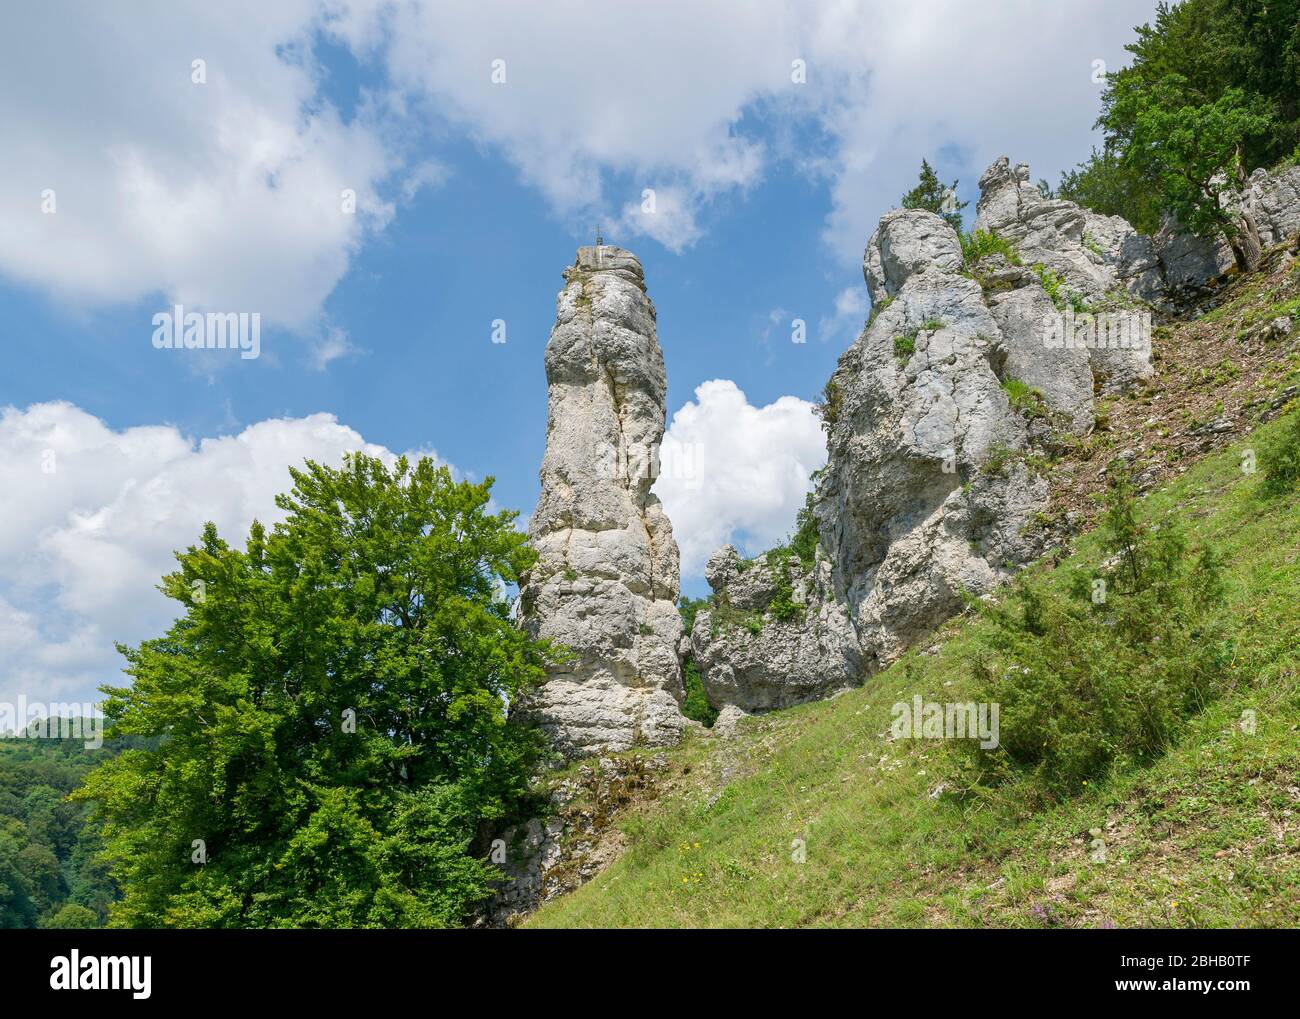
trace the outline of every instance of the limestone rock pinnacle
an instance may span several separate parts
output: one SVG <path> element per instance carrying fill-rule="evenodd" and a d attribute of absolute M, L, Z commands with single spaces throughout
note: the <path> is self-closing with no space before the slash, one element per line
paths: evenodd
<path fill-rule="evenodd" d="M 568 647 L 571 659 L 550 669 L 547 680 L 524 704 L 565 756 L 677 743 L 683 730 L 681 669 L 677 652 L 683 629 L 676 603 L 679 591 L 679 554 L 669 521 L 652 489 L 665 423 L 666 374 L 656 334 L 656 311 L 646 291 L 642 266 L 633 253 L 605 244 L 579 248 L 557 300 L 557 317 L 545 353 L 548 394 L 547 444 L 540 474 L 542 492 L 530 525 L 530 538 L 540 557 L 521 585 L 521 622 L 530 632 Z"/>

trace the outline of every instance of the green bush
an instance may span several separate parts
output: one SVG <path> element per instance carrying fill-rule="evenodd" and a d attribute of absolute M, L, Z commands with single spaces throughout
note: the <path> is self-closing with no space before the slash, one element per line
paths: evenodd
<path fill-rule="evenodd" d="M 894 336 L 893 341 L 893 352 L 900 364 L 904 364 L 915 353 L 917 332 L 915 329 L 905 334 Z"/>
<path fill-rule="evenodd" d="M 784 546 L 768 552 L 766 556 L 767 567 L 775 588 L 775 592 L 767 610 L 777 621 L 788 622 L 801 618 L 805 610 L 805 606 L 794 601 L 794 592 L 790 577 L 790 563 L 795 554 L 791 548 Z"/>
<path fill-rule="evenodd" d="M 1291 412 L 1289 425 L 1279 440 L 1269 445 L 1262 451 L 1261 458 L 1264 476 L 1263 492 L 1267 497 L 1296 493 L 1300 480 L 1300 409 Z"/>
<path fill-rule="evenodd" d="M 810 491 L 806 495 L 804 506 L 796 514 L 796 530 L 790 541 L 789 547 L 798 558 L 805 569 L 811 571 L 815 564 L 816 550 L 819 540 L 819 531 L 814 506 L 815 506 L 814 493 Z"/>
<path fill-rule="evenodd" d="M 814 408 L 824 425 L 829 426 L 835 424 L 839 418 L 842 402 L 842 393 L 837 382 L 833 378 L 825 384 L 823 392 L 823 401 Z"/>
<path fill-rule="evenodd" d="M 1102 527 L 1105 551 L 1114 567 L 1104 574 L 1076 570 L 1066 592 L 1050 586 L 1044 579 L 1021 579 L 1000 605 L 976 604 L 993 626 L 975 666 L 976 699 L 1000 705 L 1000 745 L 982 750 L 972 741 L 960 741 L 960 752 L 967 755 L 966 783 L 968 792 L 1015 777 L 1029 777 L 1051 798 L 1075 793 L 1110 769 L 1147 761 L 1166 750 L 1186 720 L 1218 695 L 1225 681 L 1232 647 L 1216 624 L 1216 611 L 1224 592 L 1219 560 L 1212 547 L 1192 550 L 1177 523 L 1141 521 L 1126 468 L 1113 462 Z"/>
<path fill-rule="evenodd" d="M 1045 399 L 1040 391 L 1017 379 L 1009 378 L 1002 383 L 1002 387 L 1008 398 L 1009 403 L 1012 409 L 1032 419 L 1046 416 L 1047 410 Z"/>
<path fill-rule="evenodd" d="M 1068 289 L 1062 276 L 1041 263 L 1035 263 L 1031 269 L 1039 279 L 1045 291 L 1055 307 L 1062 311 L 1069 307 L 1077 313 L 1084 313 L 1088 311 L 1088 305 L 1082 296 Z"/>
<path fill-rule="evenodd" d="M 685 717 L 699 722 L 707 728 L 712 727 L 719 713 L 708 700 L 698 666 L 694 660 L 688 657 L 683 664 L 683 677 L 686 696 L 681 710 Z"/>
<path fill-rule="evenodd" d="M 1021 258 L 1018 251 L 1012 242 L 991 231 L 976 230 L 968 234 L 964 233 L 959 235 L 964 263 L 969 268 L 986 256 L 1000 254 L 1013 265 L 1021 265 Z"/>

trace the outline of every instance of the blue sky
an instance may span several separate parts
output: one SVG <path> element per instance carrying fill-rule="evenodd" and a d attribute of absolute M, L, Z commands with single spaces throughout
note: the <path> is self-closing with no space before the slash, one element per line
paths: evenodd
<path fill-rule="evenodd" d="M 239 533 L 284 484 L 283 460 L 339 456 L 344 448 L 434 452 L 465 476 L 495 475 L 497 502 L 527 514 L 535 503 L 547 413 L 542 356 L 564 267 L 600 221 L 606 241 L 633 249 L 644 262 L 669 375 L 669 418 L 693 403 L 669 432 L 704 449 L 702 483 L 690 492 L 659 486 L 683 548 L 685 590 L 703 594 L 702 559 L 726 539 L 753 553 L 781 539 L 824 452 L 811 404 L 867 313 L 860 256 L 874 222 L 913 182 L 922 155 L 974 205 L 981 169 L 1004 152 L 1049 179 L 1088 153 L 1098 97 L 1094 61 L 1118 67 L 1133 26 L 1152 16 L 1149 2 L 970 3 L 667 3 L 645 12 L 626 5 L 285 3 L 273 5 L 51 5 L 20 13 L 0 46 L 0 223 L 0 409 L 0 695 L 84 697 L 117 669 L 112 640 L 136 641 L 165 627 L 170 609 L 149 587 L 206 518 Z M 260 357 L 153 349 L 151 317 L 180 299 L 192 310 L 259 311 L 264 324 Z M 342 186 L 357 192 L 356 215 L 337 207 Z M 790 342 L 792 319 L 807 322 L 807 343 Z M 495 319 L 507 323 L 507 343 L 490 342 Z M 655 189 L 657 211 L 641 211 L 644 189 Z M 505 60 L 506 81 L 490 80 L 495 59 Z"/>

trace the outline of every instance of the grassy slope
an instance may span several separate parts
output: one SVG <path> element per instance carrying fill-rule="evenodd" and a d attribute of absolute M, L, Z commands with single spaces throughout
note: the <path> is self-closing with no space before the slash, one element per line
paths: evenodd
<path fill-rule="evenodd" d="M 983 622 L 968 617 L 951 621 L 935 636 L 936 653 L 914 650 L 859 691 L 744 722 L 734 739 L 695 737 L 670 755 L 673 776 L 663 797 L 623 819 L 629 849 L 592 882 L 540 909 L 530 926 L 1300 926 L 1300 684 L 1300 498 L 1260 500 L 1257 481 L 1240 472 L 1240 447 L 1257 446 L 1279 430 L 1276 421 L 1225 452 L 1204 461 L 1143 503 L 1146 513 L 1179 512 L 1193 541 L 1213 541 L 1228 559 L 1232 624 L 1239 643 L 1232 690 L 1191 722 L 1179 741 L 1154 766 L 1108 777 L 1079 798 L 1032 811 L 1012 787 L 997 799 L 971 806 L 942 793 L 953 763 L 950 749 L 936 741 L 890 741 L 891 704 L 919 693 L 929 700 L 962 700 Z M 1097 562 L 1092 535 L 1081 538 L 1072 561 Z M 1257 730 L 1250 736 L 1238 725 L 1245 708 L 1256 711 Z M 806 862 L 791 859 L 795 839 L 806 842 Z M 1105 861 L 1092 859 L 1097 837 L 1105 844 Z"/>

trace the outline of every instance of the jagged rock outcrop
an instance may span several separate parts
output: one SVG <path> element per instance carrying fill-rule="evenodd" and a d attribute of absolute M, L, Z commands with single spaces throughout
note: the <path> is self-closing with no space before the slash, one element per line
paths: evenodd
<path fill-rule="evenodd" d="M 943 218 L 918 209 L 887 212 L 867 245 L 863 268 L 873 307 L 873 318 L 827 384 L 822 413 L 828 430 L 828 463 L 818 483 L 816 516 L 831 575 L 827 584 L 821 566 L 802 582 L 809 595 L 804 618 L 754 617 L 773 595 L 764 569 L 741 572 L 735 550 L 723 549 L 709 565 L 714 605 L 698 616 L 691 646 L 711 701 L 755 712 L 821 696 L 876 671 L 962 606 L 965 593 L 983 595 L 1060 539 L 1042 515 L 1050 492 L 1042 467 L 1062 447 L 1093 430 L 1097 396 L 1129 391 L 1151 375 L 1151 313 L 1176 311 L 1233 263 L 1227 244 L 1196 240 L 1166 228 L 1156 239 L 1142 235 L 1121 217 L 1100 215 L 1067 200 L 1046 197 L 1031 183 L 1028 167 L 1003 157 L 982 174 L 973 245 L 968 250 Z M 1255 173 L 1240 200 L 1249 204 L 1266 246 L 1300 232 L 1300 167 L 1277 174 Z"/>
<path fill-rule="evenodd" d="M 645 290 L 643 267 L 634 255 L 616 246 L 581 247 L 557 300 L 557 318 L 545 354 L 549 404 L 546 450 L 541 469 L 541 495 L 530 525 L 530 539 L 540 558 L 521 586 L 521 621 L 533 634 L 562 644 L 572 652 L 572 660 L 550 667 L 547 680 L 520 708 L 537 719 L 556 747 L 567 756 L 678 742 L 683 729 L 681 671 L 677 652 L 683 629 L 676 603 L 679 592 L 679 555 L 670 524 L 652 488 L 665 421 L 666 376 L 656 333 L 655 309 Z"/>
<path fill-rule="evenodd" d="M 486 853 L 499 865 L 503 875 L 480 917 L 479 926 L 512 926 L 545 903 L 572 891 L 598 874 L 620 854 L 625 838 L 617 823 L 625 809 L 657 798 L 671 771 L 665 754 L 648 758 L 640 755 L 621 758 L 604 757 L 584 763 L 549 789 L 547 814 L 507 828 L 491 841 Z"/>
<path fill-rule="evenodd" d="M 1227 248 L 1166 232 L 1152 240 L 1119 217 L 1099 215 L 1066 200 L 1047 198 L 1031 183 L 1028 168 L 1001 158 L 983 174 L 974 230 L 994 236 L 963 258 L 958 237 L 940 217 L 919 210 L 887 212 L 867 246 L 863 269 L 876 314 L 844 357 L 827 388 L 828 463 L 819 483 L 817 509 L 822 543 L 831 559 L 836 592 L 847 601 L 867 670 L 879 668 L 961 606 L 961 591 L 981 595 L 1044 551 L 1051 538 L 1040 525 L 1049 490 L 1040 465 L 1062 444 L 1092 430 L 1095 393 L 1124 392 L 1151 374 L 1149 308 L 1173 309 L 1189 289 L 1201 287 L 1233 262 Z M 1257 171 L 1240 201 L 1249 203 L 1266 245 L 1300 231 L 1300 167 L 1273 176 Z"/>
<path fill-rule="evenodd" d="M 1137 232 L 1123 217 L 1099 215 L 1068 200 L 1047 198 L 1030 181 L 1029 167 L 1023 163 L 1012 167 L 1006 156 L 995 161 L 981 177 L 975 230 L 991 232 L 1011 243 L 1018 253 L 1022 270 L 1015 287 L 1032 292 L 1035 274 L 1059 276 L 1058 301 L 1071 302 L 1085 312 L 1109 309 L 1125 327 L 1123 312 L 1133 299 L 1162 307 L 1168 294 L 1163 269 L 1154 240 Z M 1045 366 L 1037 356 L 1038 378 L 1022 378 L 1049 395 L 1065 396 L 1064 388 L 1076 388 L 1088 370 L 1099 376 L 1103 392 L 1123 391 L 1151 372 L 1149 338 L 1129 346 L 1093 345 L 1064 358 L 1055 350 Z M 1045 349 L 1042 337 L 1044 319 L 1037 309 L 1026 319 L 1013 312 L 1000 315 L 1000 323 L 1009 332 L 1009 344 L 1027 352 Z M 1089 413 L 1078 407 L 1070 409 L 1081 424 Z M 1019 307 L 1026 297 L 996 299 L 994 305 L 1009 301 Z M 1054 381 L 1057 367 L 1070 376 L 1063 382 Z M 1036 295 L 1032 303 L 1042 305 Z"/>
<path fill-rule="evenodd" d="M 961 607 L 963 591 L 983 593 L 1042 550 L 1029 526 L 1046 501 L 1047 485 L 1024 461 L 1034 442 L 1031 417 L 1012 408 L 1000 369 L 1038 357 L 1029 302 L 1042 288 L 1035 277 L 1018 281 L 1027 291 L 1024 330 L 1005 335 L 979 281 L 964 274 L 957 234 L 939 217 L 919 209 L 888 212 L 868 245 L 863 270 L 879 313 L 845 356 L 827 387 L 828 463 L 819 483 L 817 509 L 822 543 L 833 565 L 836 593 L 848 604 L 868 674 L 884 666 L 915 639 Z M 1075 413 L 1085 394 L 1071 391 L 1061 405 Z"/>
<path fill-rule="evenodd" d="M 1176 222 L 1167 219 L 1153 240 L 1161 260 L 1167 294 L 1171 298 L 1184 299 L 1195 296 L 1206 284 L 1234 266 L 1235 260 L 1229 244 L 1222 237 L 1201 237 L 1181 231 Z M 1254 217 L 1264 247 L 1295 237 L 1300 231 L 1300 165 L 1271 174 L 1261 168 L 1252 173 L 1242 194 L 1225 194 L 1224 203 L 1233 208 L 1244 204 Z"/>
<path fill-rule="evenodd" d="M 706 693 L 715 708 L 731 705 L 747 713 L 770 710 L 828 696 L 836 690 L 861 683 L 862 671 L 856 635 L 845 606 L 834 599 L 829 560 L 820 555 L 810 571 L 794 556 L 775 555 L 754 561 L 743 560 L 733 546 L 727 545 L 709 559 L 705 577 L 713 590 L 712 605 L 697 613 L 691 636 L 691 653 L 706 678 Z"/>
<path fill-rule="evenodd" d="M 1164 287 L 1158 254 L 1152 239 L 1139 233 L 1122 217 L 1101 215 L 1064 199 L 1046 198 L 1031 181 L 1027 164 L 1011 165 L 1008 157 L 1000 157 L 980 177 L 981 192 L 974 229 L 993 232 L 1015 244 L 1025 265 L 1040 263 L 1063 277 L 1068 288 L 1094 303 L 1118 287 L 1149 303 L 1162 298 Z"/>

